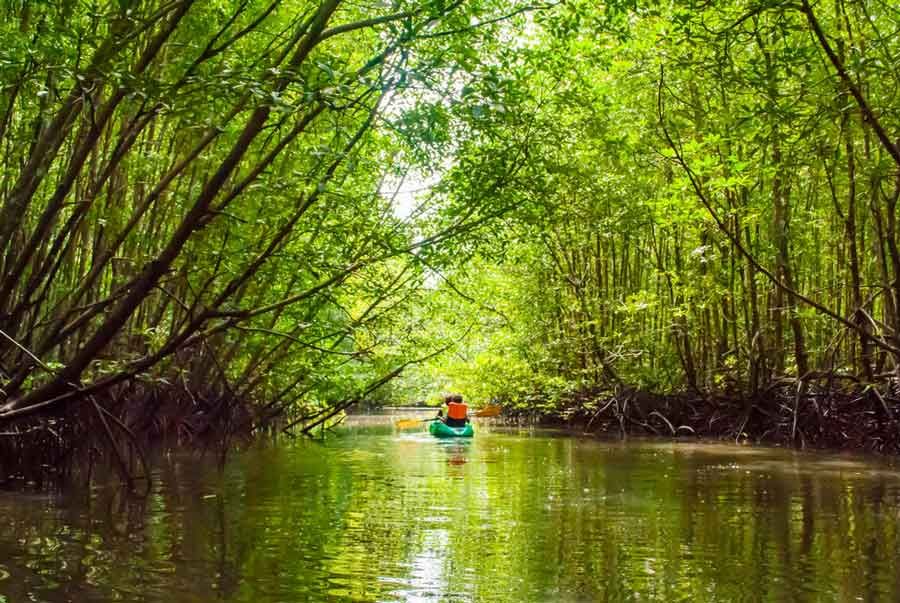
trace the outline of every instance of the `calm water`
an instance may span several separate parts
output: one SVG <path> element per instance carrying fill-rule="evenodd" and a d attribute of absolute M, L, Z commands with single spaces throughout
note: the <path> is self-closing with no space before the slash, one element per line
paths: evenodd
<path fill-rule="evenodd" d="M 399 433 L 370 419 L 358 422 L 324 444 L 306 442 L 235 454 L 221 473 L 213 463 L 186 456 L 161 458 L 152 495 L 144 501 L 128 500 L 112 488 L 62 495 L 0 493 L 0 601 L 290 602 L 311 601 L 900 601 L 900 473 L 874 460 L 743 447 L 657 443 L 610 443 L 540 432 L 481 429 L 472 441 L 438 441 L 423 433 Z"/>

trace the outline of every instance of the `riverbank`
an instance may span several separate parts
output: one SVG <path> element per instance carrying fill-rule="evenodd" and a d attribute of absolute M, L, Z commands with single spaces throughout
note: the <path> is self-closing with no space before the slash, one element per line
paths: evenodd
<path fill-rule="evenodd" d="M 900 397 L 894 384 L 873 387 L 855 383 L 839 389 L 833 383 L 799 382 L 793 379 L 782 379 L 755 394 L 686 392 L 662 394 L 627 388 L 611 391 L 602 389 L 577 391 L 553 409 L 541 403 L 539 395 L 532 396 L 531 409 L 511 404 L 505 414 L 512 421 L 530 421 L 545 426 L 561 426 L 595 434 L 630 435 L 711 439 L 828 450 L 857 451 L 890 455 L 900 454 Z"/>
<path fill-rule="evenodd" d="M 900 455 L 900 396 L 893 382 L 875 388 L 856 383 L 838 387 L 835 382 L 782 379 L 753 395 L 736 392 L 704 393 L 693 392 L 655 393 L 633 388 L 572 390 L 566 395 L 553 397 L 535 391 L 520 401 L 502 400 L 506 420 L 609 436 L 642 436 L 746 442 L 790 447 L 863 452 L 887 455 Z M 124 481 L 140 491 L 149 472 L 145 458 L 147 449 L 165 448 L 201 451 L 221 458 L 235 447 L 297 427 L 298 418 L 279 417 L 269 405 L 229 396 L 225 391 L 193 391 L 165 384 L 133 382 L 126 387 L 92 399 L 64 414 L 38 416 L 9 427 L 0 439 L 0 483 L 31 482 L 39 486 L 46 480 L 77 480 L 103 465 L 118 472 Z M 433 411 L 431 407 L 411 405 L 389 408 L 394 413 Z M 305 417 L 315 423 L 325 410 Z M 360 408 L 348 408 L 348 414 L 360 415 Z"/>
<path fill-rule="evenodd" d="M 41 487 L 46 483 L 88 480 L 95 471 L 110 469 L 118 473 L 122 481 L 138 492 L 144 491 L 150 471 L 147 457 L 150 450 L 162 449 L 199 451 L 220 458 L 237 445 L 249 443 L 257 435 L 261 436 L 276 417 L 272 408 L 256 404 L 253 399 L 236 395 L 220 383 L 208 382 L 204 388 L 189 387 L 183 383 L 158 379 L 148 380 L 135 379 L 123 385 L 111 388 L 101 394 L 85 397 L 67 407 L 55 408 L 4 424 L 0 430 L 0 486 L 28 483 Z"/>

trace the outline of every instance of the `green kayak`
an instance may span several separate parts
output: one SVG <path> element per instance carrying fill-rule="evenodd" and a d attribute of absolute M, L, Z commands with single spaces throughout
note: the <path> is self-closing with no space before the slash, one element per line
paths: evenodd
<path fill-rule="evenodd" d="M 436 437 L 472 437 L 474 434 L 473 424 L 469 423 L 462 427 L 451 427 L 439 420 L 435 420 L 430 423 L 429 428 L 429 432 Z"/>

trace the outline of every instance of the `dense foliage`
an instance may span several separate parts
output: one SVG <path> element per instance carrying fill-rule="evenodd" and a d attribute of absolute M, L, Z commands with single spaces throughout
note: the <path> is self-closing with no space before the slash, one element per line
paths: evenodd
<path fill-rule="evenodd" d="M 430 226 L 391 210 L 407 171 L 432 165 L 444 152 L 448 140 L 426 135 L 441 116 L 427 108 L 445 95 L 447 86 L 475 77 L 481 46 L 494 44 L 497 26 L 521 11 L 499 2 L 354 3 L 295 0 L 147 1 L 68 0 L 54 3 L 5 2 L 0 27 L 0 139 L 3 153 L 0 180 L 0 363 L 3 398 L 0 421 L 13 427 L 3 445 L 49 455 L 31 461 L 53 463 L 60 442 L 63 456 L 81 433 L 107 433 L 111 442 L 147 430 L 190 437 L 213 431 L 220 435 L 264 425 L 283 415 L 307 430 L 327 420 L 414 362 L 447 347 L 444 340 L 422 341 L 405 316 L 424 277 L 417 253 L 484 223 L 481 210 L 444 225 Z"/>
<path fill-rule="evenodd" d="M 898 11 L 886 2 L 839 2 L 815 4 L 742 2 L 599 8 L 590 3 L 569 3 L 534 19 L 539 28 L 527 46 L 510 48 L 496 59 L 504 79 L 500 95 L 507 112 L 532 116 L 526 125 L 493 122 L 486 130 L 491 141 L 527 137 L 527 178 L 496 191 L 497 196 L 525 201 L 503 222 L 487 253 L 452 274 L 453 287 L 475 298 L 456 312 L 480 314 L 483 320 L 466 352 L 450 363 L 450 386 L 541 412 L 593 412 L 624 391 L 681 392 L 697 401 L 719 392 L 755 398 L 762 413 L 781 412 L 776 390 L 782 391 L 794 416 L 807 400 L 820 419 L 829 412 L 815 405 L 825 391 L 856 391 L 866 413 L 892 422 L 892 384 L 898 360 L 900 257 L 897 250 L 898 150 Z M 448 371 L 442 360 L 409 381 L 411 388 Z"/>

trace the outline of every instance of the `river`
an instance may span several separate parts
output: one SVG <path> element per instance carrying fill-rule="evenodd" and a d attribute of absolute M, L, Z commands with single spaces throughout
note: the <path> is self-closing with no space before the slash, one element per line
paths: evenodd
<path fill-rule="evenodd" d="M 356 417 L 323 443 L 302 441 L 255 447 L 232 455 L 221 470 L 213 459 L 175 453 L 158 459 L 152 493 L 145 499 L 127 498 L 116 487 L 70 488 L 64 493 L 0 492 L 0 602 L 145 602 L 444 601 L 452 602 L 633 601 L 900 601 L 900 473 L 882 459 L 726 445 L 655 441 L 609 442 L 548 431 L 479 426 L 475 438 L 463 441 L 436 440 L 422 431 L 396 432 L 389 417 Z"/>

